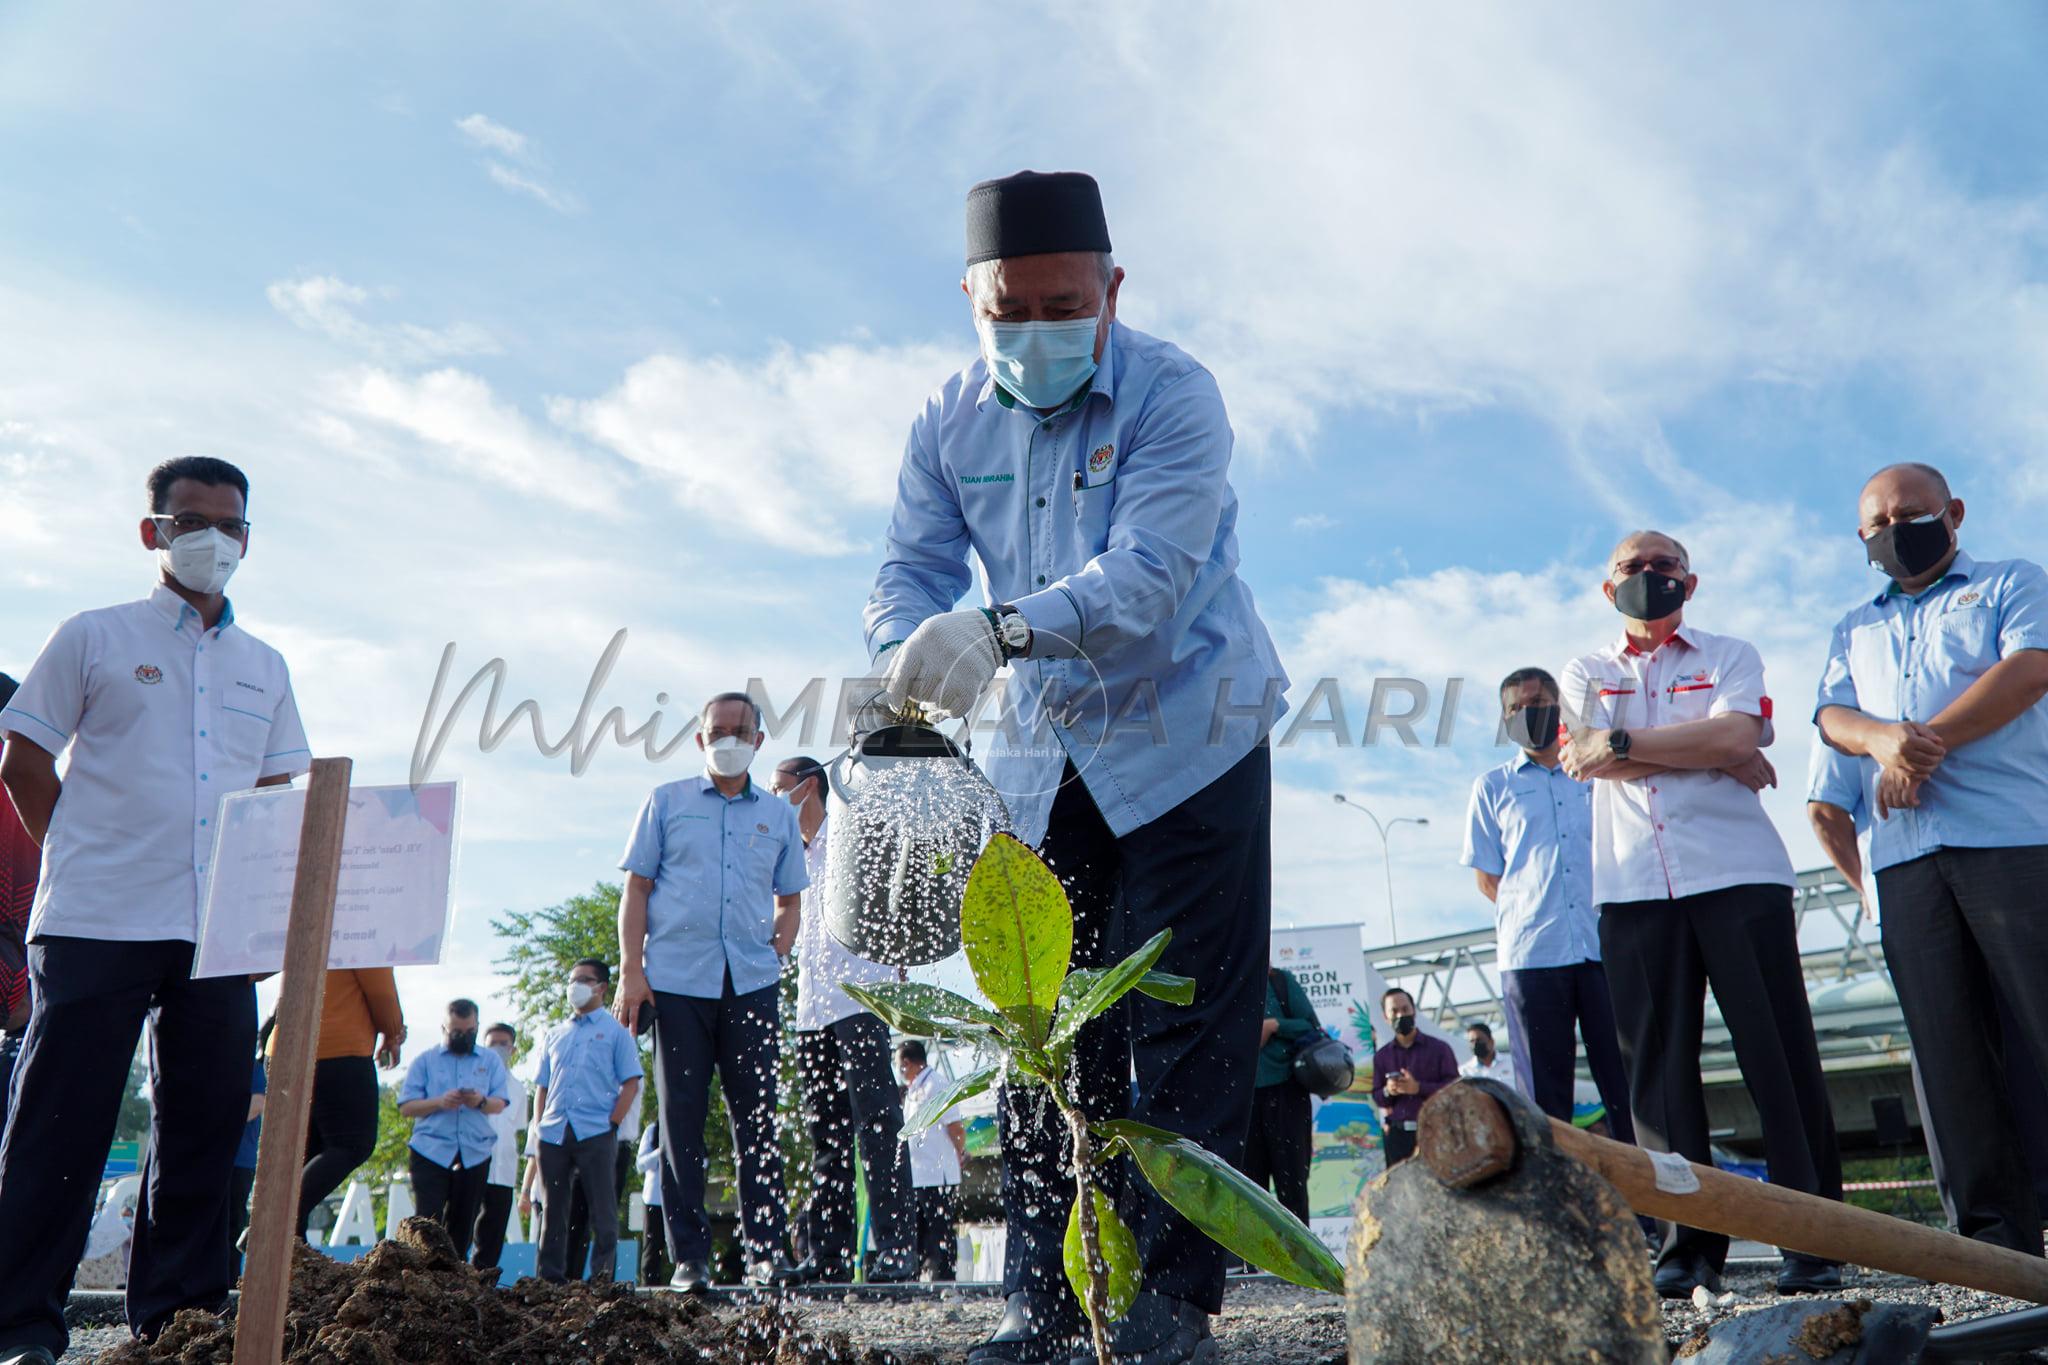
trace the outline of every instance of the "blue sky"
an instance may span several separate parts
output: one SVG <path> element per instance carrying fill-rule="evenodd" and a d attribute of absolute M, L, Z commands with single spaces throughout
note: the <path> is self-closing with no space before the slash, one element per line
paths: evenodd
<path fill-rule="evenodd" d="M 615 629 L 631 636 L 603 699 L 633 715 L 761 676 L 778 698 L 861 665 L 858 622 L 909 417 L 975 344 L 957 284 L 964 188 L 1019 167 L 1088 169 L 1102 180 L 1131 324 L 1176 340 L 1216 370 L 1236 425 L 1244 569 L 1299 687 L 1339 678 L 1355 730 L 1377 677 L 1468 678 L 1451 747 L 1292 745 L 1276 765 L 1276 917 L 1295 922 L 1384 921 L 1377 840 L 1329 791 L 1432 823 L 1394 836 L 1403 933 L 1486 922 L 1456 853 L 1466 788 L 1490 761 L 1492 680 L 1592 648 L 1616 629 L 1595 588 L 1606 547 L 1639 523 L 1685 535 L 1704 580 L 1694 619 L 1758 642 L 1782 704 L 1774 814 L 1802 867 L 1819 860 L 1799 809 L 1809 703 L 1831 621 L 1872 579 L 1849 532 L 1860 478 L 1894 457 L 1940 462 L 1972 507 L 1965 540 L 1982 554 L 2039 556 L 2048 478 L 2046 17 L 2030 7 L 1615 7 L 1558 18 L 1504 5 L 1434 15 L 1355 6 L 1049 5 L 1021 14 L 922 5 L 254 6 L 191 11 L 17 1 L 0 12 L 0 667 L 20 675 L 58 618 L 142 592 L 153 569 L 133 538 L 142 472 L 168 454 L 216 452 L 250 471 L 255 541 L 234 593 L 244 623 L 286 651 L 316 749 L 354 755 L 362 781 L 401 779 L 443 645 L 456 643 L 458 679 L 495 655 L 559 728 Z M 467 728 L 442 760 L 469 793 L 455 955 L 406 985 L 416 1017 L 457 988 L 490 999 L 491 915 L 559 898 L 609 874 L 644 790 L 688 770 L 606 748 L 580 778 L 516 740 L 484 756 Z"/>

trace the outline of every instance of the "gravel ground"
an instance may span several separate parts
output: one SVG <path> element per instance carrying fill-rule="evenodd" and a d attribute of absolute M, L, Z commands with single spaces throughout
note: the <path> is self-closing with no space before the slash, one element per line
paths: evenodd
<path fill-rule="evenodd" d="M 1273 1282 L 1232 1282 L 1215 1329 L 1226 1359 L 1236 1365 L 1339 1365 L 1345 1355 L 1342 1301 L 1334 1296 Z M 903 1357 L 926 1352 L 954 1362 L 986 1335 L 1002 1308 L 994 1297 L 965 1297 L 941 1292 L 938 1298 L 896 1302 L 804 1298 L 799 1307 L 808 1324 L 820 1332 L 844 1331 L 859 1345 L 889 1350 Z M 2030 1306 L 1992 1295 L 1880 1273 L 1850 1270 L 1841 1297 L 1937 1305 L 1949 1322 Z M 1774 1291 L 1775 1266 L 1732 1266 L 1725 1284 L 1733 1299 L 1702 1310 L 1689 1303 L 1664 1304 L 1666 1336 L 1673 1349 L 1702 1326 L 1780 1302 Z M 75 1329 L 66 1362 L 79 1362 L 126 1339 L 125 1327 Z M 2048 1362 L 2048 1350 L 2001 1358 L 2005 1362 Z"/>

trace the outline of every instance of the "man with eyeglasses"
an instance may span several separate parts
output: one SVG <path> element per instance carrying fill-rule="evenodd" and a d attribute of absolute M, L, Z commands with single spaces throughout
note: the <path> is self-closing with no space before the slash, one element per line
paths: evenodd
<path fill-rule="evenodd" d="M 67 1347 L 64 1301 L 84 1243 L 126 1076 L 146 1016 L 152 1021 L 154 1103 L 128 1264 L 127 1321 L 138 1336 L 153 1337 L 180 1308 L 223 1309 L 230 1285 L 228 1188 L 249 1105 L 257 1020 L 248 978 L 191 979 L 200 889 L 206 877 L 220 798 L 238 790 L 286 783 L 311 765 L 284 659 L 238 626 L 224 588 L 249 546 L 246 476 L 222 460 L 187 456 L 152 469 L 138 537 L 158 557 L 159 582 L 145 600 L 79 613 L 60 623 L 1 716 L 0 780 L 45 857 L 28 933 L 32 1004 L 0 1166 L 0 1300 L 0 1362 L 49 1362 Z"/>
<path fill-rule="evenodd" d="M 1761 658 L 1748 642 L 1699 630 L 1682 619 L 1699 583 L 1683 545 L 1663 532 L 1639 531 L 1623 539 L 1612 555 L 1603 591 L 1627 621 L 1620 641 L 1571 661 L 1561 681 L 1568 733 L 1561 757 L 1571 777 L 1594 780 L 1593 896 L 1599 907 L 1600 945 L 1627 1068 L 1638 1143 L 1712 1164 L 1699 1055 L 1706 989 L 1711 986 L 1760 1119 L 1771 1183 L 1828 1198 L 1841 1197 L 1840 1159 L 1799 960 L 1791 862 L 1757 792 L 1776 778 L 1761 752 L 1774 738 Z M 1667 1223 L 1653 1282 L 1670 1299 L 1718 1286 L 1728 1247 L 1727 1236 Z M 1777 1279 L 1780 1294 L 1839 1288 L 1839 1266 L 1788 1250 Z"/>
<path fill-rule="evenodd" d="M 635 1029 L 643 1006 L 652 1005 L 662 1165 L 662 1204 L 669 1250 L 677 1268 L 670 1287 L 691 1293 L 709 1289 L 711 1236 L 703 1205 L 710 1073 L 717 1068 L 732 1126 L 747 1281 L 782 1285 L 796 1277 L 787 1254 L 785 1200 L 775 1118 L 780 1031 L 778 990 L 782 964 L 798 936 L 801 893 L 809 884 L 797 813 L 787 802 L 752 784 L 747 772 L 762 741 L 759 707 L 743 692 L 712 697 L 700 713 L 697 740 L 707 772 L 657 787 L 641 808 L 619 867 L 628 875 L 619 914 L 622 965 L 615 1013 L 620 1022 Z"/>
<path fill-rule="evenodd" d="M 1882 469 L 1865 484 L 1859 499 L 1859 531 L 1867 557 L 1888 579 L 1883 589 L 1851 609 L 1836 626 L 1817 701 L 1816 720 L 1827 743 L 1876 764 L 1870 856 L 1880 904 L 1886 960 L 1916 1049 L 1943 1042 L 1938 1064 L 1923 1056 L 1920 1073 L 1929 1103 L 1923 1111 L 1947 1164 L 1944 1204 L 1957 1232 L 2039 1257 L 2043 1251 L 2042 1220 L 2002 1071 L 2008 1048 L 2048 1057 L 2048 941 L 2040 921 L 2048 896 L 2048 606 L 2048 574 L 2030 560 L 1975 561 L 1958 544 L 1966 506 L 1935 467 L 1905 462 Z M 1999 1005 L 2004 1004 L 2023 1037 L 2000 1036 Z"/>

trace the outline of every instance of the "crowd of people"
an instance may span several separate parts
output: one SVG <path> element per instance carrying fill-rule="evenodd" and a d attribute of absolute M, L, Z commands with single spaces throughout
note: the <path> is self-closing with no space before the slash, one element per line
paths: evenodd
<path fill-rule="evenodd" d="M 1169 1128 L 1261 1173 L 1299 1214 L 1301 1098 L 1279 1078 L 1315 1019 L 1268 968 L 1271 885 L 1269 732 L 1285 709 L 1286 673 L 1239 570 L 1231 429 L 1214 376 L 1177 347 L 1116 321 L 1120 283 L 1098 185 L 1085 174 L 1020 172 L 969 191 L 963 281 L 981 354 L 938 388 L 912 423 L 864 631 L 890 705 L 965 717 L 1007 666 L 1006 725 L 979 756 L 1023 839 L 1064 879 L 1074 913 L 1073 966 L 1103 967 L 1171 928 L 1158 969 L 1202 983 L 1186 1008 L 1133 995 L 1080 1030 L 1073 1076 L 1086 1112 Z M 614 1270 L 619 1181 L 640 1168 L 679 1290 L 710 1283 L 705 1131 L 716 1072 L 733 1129 L 745 1279 L 766 1285 L 845 1276 L 857 1255 L 848 1200 L 856 1160 L 873 1209 L 873 1280 L 901 1280 L 945 1262 L 946 1188 L 959 1177 L 960 1128 L 944 1121 L 908 1150 L 885 1030 L 840 989 L 891 971 L 847 956 L 803 906 L 826 848 L 823 769 L 806 757 L 751 777 L 763 730 L 754 700 L 725 692 L 700 711 L 701 774 L 655 787 L 628 831 L 616 957 L 578 961 L 562 983 L 573 1016 L 542 1038 L 530 1104 L 505 1064 L 518 1035 L 451 1001 L 438 1045 L 412 1057 L 400 1091 L 417 1205 L 494 1258 L 511 1199 L 539 1206 L 542 1274 L 581 1267 L 574 1211 L 581 1200 L 593 1274 Z M 284 658 L 238 624 L 224 590 L 251 548 L 247 478 L 224 461 L 189 456 L 152 470 L 138 539 L 160 562 L 149 597 L 64 619 L 0 714 L 0 778 L 39 866 L 17 990 L 4 991 L 12 1072 L 0 1159 L 0 1226 L 39 1232 L 0 1240 L 0 1365 L 48 1362 L 66 1346 L 63 1310 L 137 1038 L 149 1022 L 153 1107 L 128 1266 L 128 1322 L 149 1338 L 181 1308 L 219 1309 L 233 1281 L 231 1192 L 256 1106 L 256 1001 L 250 981 L 190 976 L 219 797 L 291 781 L 311 764 Z M 1791 863 L 1760 803 L 1774 718 L 1757 649 L 1684 620 L 1700 578 L 1674 537 L 1639 531 L 1617 545 L 1602 587 L 1625 620 L 1619 637 L 1551 672 L 1520 668 L 1501 687 L 1503 723 L 1521 752 L 1475 785 L 1465 860 L 1498 910 L 1514 1079 L 1549 1113 L 1569 1114 L 1574 1031 L 1583 1039 L 1617 1136 L 1710 1160 L 1698 1057 L 1706 989 L 1712 986 L 1760 1117 L 1773 1181 L 1838 1197 L 1841 1171 L 1794 939 Z M 1922 1070 L 1957 1227 L 2040 1255 L 2041 1221 L 2003 1096 L 2007 1054 L 2048 1044 L 2047 939 L 2032 930 L 2048 866 L 2048 580 L 2028 561 L 1973 561 L 1957 543 L 1965 509 L 1934 469 L 1899 464 L 1872 477 L 1857 508 L 1865 547 L 1888 581 L 1837 626 L 1815 715 L 1866 806 L 1883 936 L 1910 1032 L 1940 1042 L 1943 1066 Z M 1006 1086 L 997 1101 L 1005 1237 L 1003 1313 L 973 1365 L 1067 1361 L 1084 1329 L 1063 1265 L 1069 1146 L 1056 1110 Z M 1115 1194 L 1138 1243 L 1143 1286 L 1112 1331 L 1117 1357 L 1157 1365 L 1213 1360 L 1225 1255 L 1140 1181 Z M 305 1196 L 324 1198 L 374 1138 L 375 1062 L 393 1063 L 406 1035 L 389 980 L 360 972 L 331 990 L 316 1074 Z M 1374 1061 L 1390 1161 L 1411 1149 L 1419 1106 L 1459 1074 L 1447 1047 L 1417 1029 L 1415 1001 L 1398 990 L 1381 1002 L 1393 1033 Z M 814 1198 L 792 1229 L 774 1128 L 785 957 L 799 963 L 794 1043 L 815 1156 Z M 1668 1227 L 1658 1248 L 1657 1288 L 1682 1295 L 1716 1279 L 1726 1239 Z M 1839 1283 L 1834 1266 L 1788 1255 L 1780 1285 L 1795 1292 Z M 636 1143 L 641 1035 L 650 1035 L 656 1122 Z M 937 1085 L 923 1054 L 896 1055 L 914 1097 Z M 0 911 L 16 911 L 23 878 L 7 873 Z M 959 606 L 973 583 L 972 550 L 988 605 Z"/>

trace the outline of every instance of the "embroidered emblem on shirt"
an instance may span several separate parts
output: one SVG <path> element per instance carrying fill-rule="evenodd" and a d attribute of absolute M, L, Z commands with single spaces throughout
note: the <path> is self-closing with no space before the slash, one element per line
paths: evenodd
<path fill-rule="evenodd" d="M 160 683 L 163 676 L 161 670 L 156 666 L 144 664 L 136 667 L 134 675 L 138 682 L 148 685 L 154 685 Z"/>
<path fill-rule="evenodd" d="M 1109 467 L 1114 455 L 1114 448 L 1113 443 L 1107 443 L 1094 450 L 1090 456 L 1088 466 L 1090 473 L 1099 474 Z"/>
<path fill-rule="evenodd" d="M 1974 590 L 1957 597 L 1957 606 L 1966 606 L 1976 603 L 1981 597 L 1981 593 Z"/>
<path fill-rule="evenodd" d="M 1009 473 L 982 475 L 961 475 L 959 481 L 963 486 L 1014 482 L 1014 473 Z"/>
<path fill-rule="evenodd" d="M 765 834 L 770 832 L 770 827 L 765 823 L 757 823 L 757 832 Z"/>

